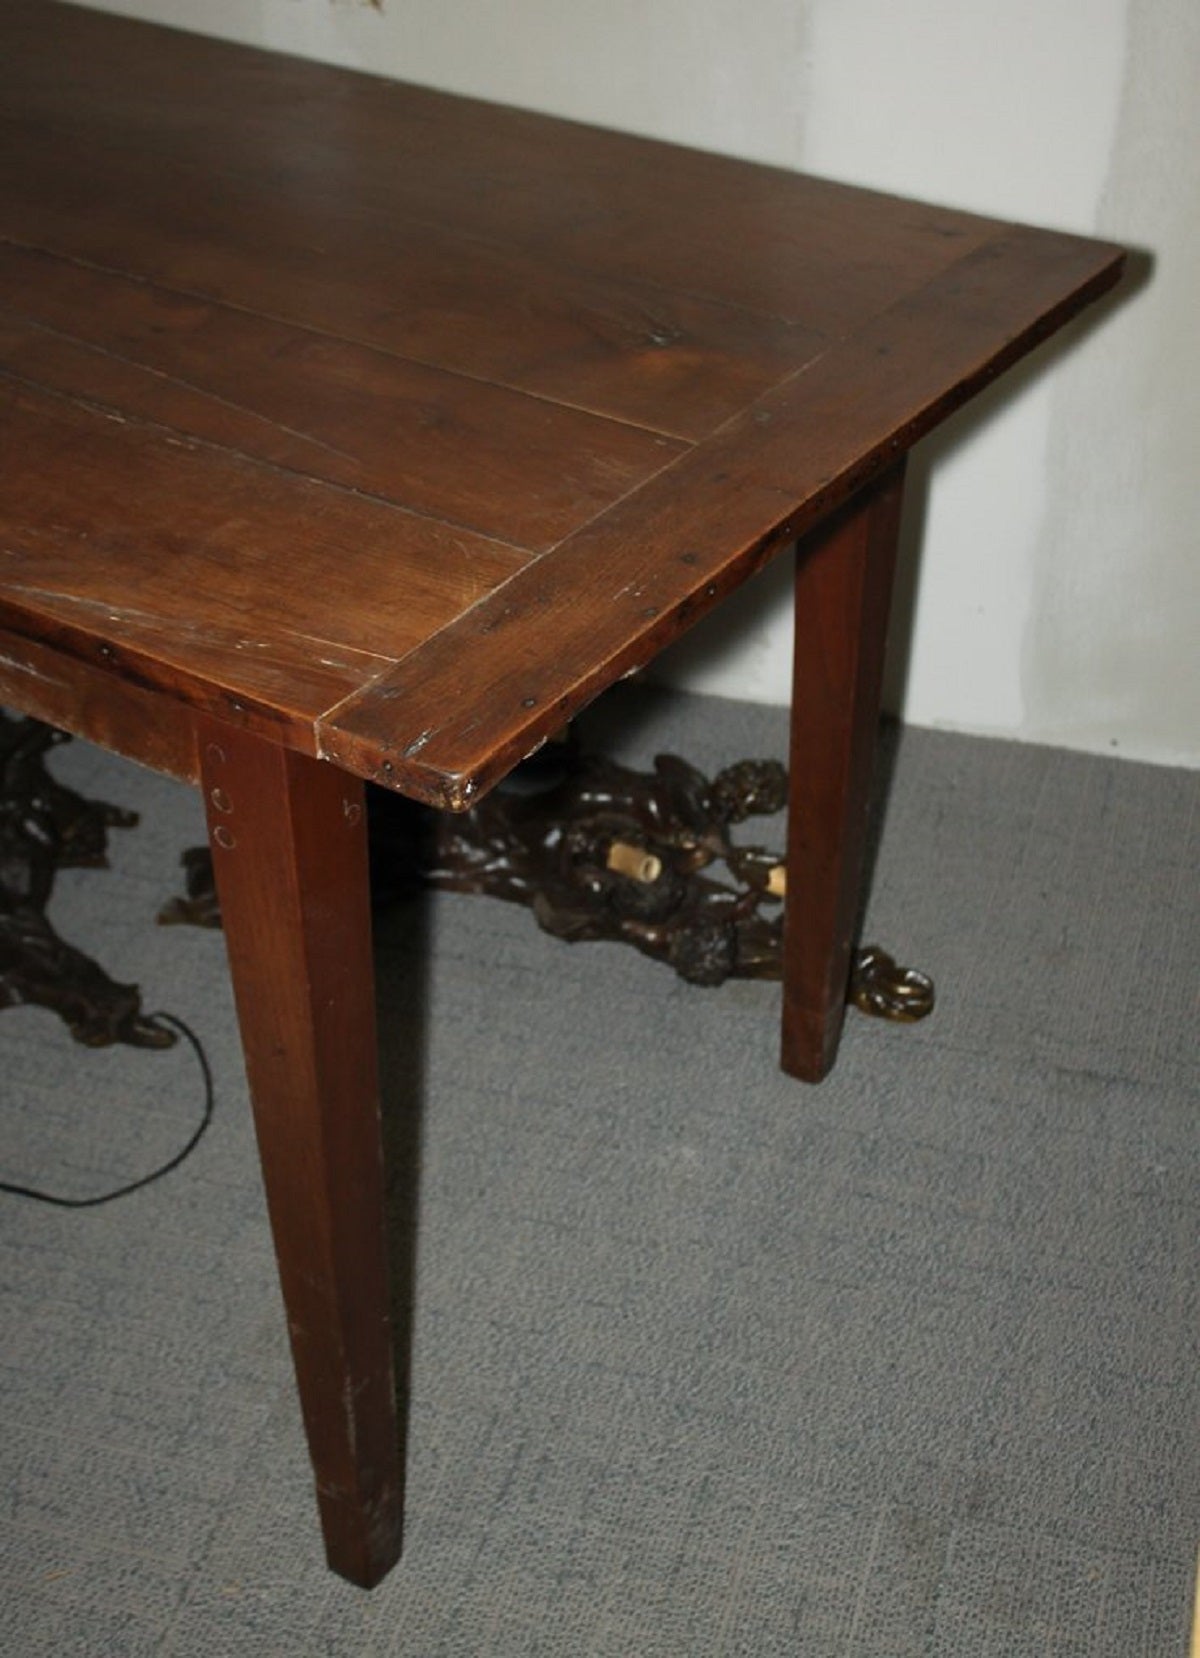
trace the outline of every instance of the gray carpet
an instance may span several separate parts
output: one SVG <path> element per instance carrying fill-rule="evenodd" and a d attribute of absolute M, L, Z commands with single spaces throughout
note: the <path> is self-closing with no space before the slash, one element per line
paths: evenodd
<path fill-rule="evenodd" d="M 201 821 L 190 792 L 74 744 L 54 764 L 75 784 L 142 810 L 143 827 L 114 837 L 114 871 L 62 876 L 53 913 L 62 931 L 198 1028 L 212 1053 L 220 1096 L 215 1128 L 178 1174 L 108 1209 L 67 1214 L 0 1197 L 3 1646 L 14 1654 L 555 1658 L 917 1658 L 1172 1658 L 1186 1649 L 1199 1520 L 1195 1044 L 1200 933 L 1195 774 L 914 730 L 895 749 L 867 932 L 936 976 L 941 1004 L 928 1024 L 903 1030 L 851 1016 L 837 1073 L 812 1091 L 776 1071 L 778 988 L 753 982 L 700 991 L 617 946 L 553 943 L 519 909 L 461 897 L 392 916 L 378 938 L 390 1091 L 422 1077 L 409 1513 L 406 1559 L 372 1596 L 324 1571 L 290 1375 L 219 936 L 150 924 Z M 0 1013 L 0 1166 L 6 1176 L 87 1193 L 169 1156 L 196 1118 L 199 1081 L 187 1052 L 80 1051 L 46 1012 Z M 785 752 L 781 712 L 669 695 L 625 694 L 601 704 L 592 726 L 634 759 L 674 746 L 711 768 L 745 754 Z M 395 1141 L 417 1137 L 398 1097 L 389 1104 Z M 425 940 L 433 959 L 424 977 L 411 948 Z"/>

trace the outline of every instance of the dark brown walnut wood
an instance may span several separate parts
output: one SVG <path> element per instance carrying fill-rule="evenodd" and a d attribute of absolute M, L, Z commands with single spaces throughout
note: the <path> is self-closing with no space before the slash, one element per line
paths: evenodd
<path fill-rule="evenodd" d="M 670 462 L 685 446 L 668 437 L 295 327 L 178 295 L 61 260 L 0 245 L 0 294 L 11 321 L 0 310 L 0 338 L 10 370 L 24 378 L 197 436 L 300 474 L 313 473 L 371 495 L 402 501 L 453 524 L 543 550 L 575 526 L 581 512 L 599 513 Z"/>
<path fill-rule="evenodd" d="M 205 807 L 291 1343 L 330 1564 L 351 1581 L 371 1587 L 399 1553 L 401 1488 L 393 1362 L 387 1314 L 387 1271 L 363 788 L 358 779 L 207 718 L 198 730 Z"/>
<path fill-rule="evenodd" d="M 1118 250 L 263 54 L 32 0 L 0 0 L 6 50 L 0 69 L 0 282 L 6 484 L 0 536 L 42 566 L 43 581 L 10 564 L 0 595 L 50 641 L 82 654 L 100 636 L 142 680 L 425 798 L 461 806 L 617 673 L 652 654 L 758 564 L 1118 275 Z"/>
<path fill-rule="evenodd" d="M 337 711 L 336 722 L 321 722 L 318 750 L 388 785 L 452 809 L 461 808 L 620 674 L 643 664 L 780 549 L 905 452 L 910 445 L 1114 278 L 1093 244 L 1037 231 L 1010 230 L 892 307 L 777 388 L 634 494 L 543 556 Z M 409 717 L 395 738 L 397 704 Z"/>
<path fill-rule="evenodd" d="M 171 44 L 143 25 L 73 20 L 69 28 L 36 16 L 31 0 L 8 0 L 10 49 L 27 67 L 12 95 L 14 111 L 34 120 L 54 112 L 50 147 L 23 139 L 12 185 L 44 231 L 81 238 L 74 250 L 105 248 L 103 219 L 87 210 L 114 164 L 163 211 L 162 257 L 186 256 L 188 275 L 225 281 L 231 249 L 221 231 L 253 205 L 272 244 L 294 242 L 303 275 L 320 269 L 327 245 L 309 235 L 334 225 L 349 234 L 348 254 L 361 257 L 371 232 L 384 252 L 420 256 L 420 228 L 436 262 L 449 253 L 453 300 L 465 294 L 459 347 L 547 373 L 488 324 L 480 299 L 490 289 L 513 312 L 508 280 L 547 267 L 552 280 L 534 286 L 520 339 L 540 341 L 540 358 L 551 358 L 544 325 L 559 313 L 576 339 L 579 323 L 552 296 L 566 277 L 574 290 L 590 271 L 597 302 L 581 315 L 588 326 L 609 321 L 612 351 L 643 351 L 663 343 L 653 296 L 682 296 L 810 328 L 838 330 L 943 266 L 947 238 L 964 250 L 993 229 L 987 219 L 873 194 L 869 214 L 846 219 L 844 188 L 804 176 L 408 87 L 401 106 L 391 84 L 292 59 L 264 71 L 262 54 L 196 38 Z M 379 318 L 411 339 L 445 338 L 440 306 L 415 307 L 428 267 L 405 265 L 395 307 Z M 177 177 L 222 187 L 201 203 L 181 202 L 170 182 Z M 483 268 L 473 292 L 462 279 L 466 243 Z M 64 80 L 89 117 L 82 123 L 63 102 Z M 772 257 L 747 259 L 744 250 L 766 242 Z M 60 36 L 54 58 L 44 50 L 52 29 Z M 198 261 L 195 225 L 209 233 Z M 505 263 L 510 252 L 526 260 L 527 271 Z M 66 150 L 77 170 L 68 175 L 60 164 Z"/>
<path fill-rule="evenodd" d="M 526 554 L 372 497 L 274 468 L 134 417 L 15 381 L 0 365 L 0 436 L 5 468 L 0 493 L 0 623 L 42 637 L 62 650 L 215 711 L 253 717 L 298 748 L 312 749 L 314 713 L 356 692 L 400 655 L 453 619 L 526 561 Z"/>
<path fill-rule="evenodd" d="M 334 1563 L 359 1581 L 375 1577 L 395 1548 L 394 1449 L 381 1398 L 376 1196 L 343 1223 L 342 1161 L 374 1157 L 373 1089 L 347 1042 L 370 1046 L 370 979 L 360 882 L 334 806 L 346 772 L 441 806 L 465 808 L 611 681 L 654 655 L 771 556 L 857 498 L 802 568 L 800 633 L 821 646 L 798 660 L 794 787 L 822 821 L 794 834 L 788 875 L 807 897 L 788 934 L 787 1064 L 815 1076 L 831 1058 L 860 855 L 855 829 L 873 717 L 891 475 L 912 443 L 1118 279 L 1123 255 L 1105 243 L 1027 228 L 177 33 L 44 0 L 0 0 L 0 694 L 15 706 L 182 776 L 196 775 L 196 721 L 226 725 L 259 891 L 234 884 L 232 944 L 283 1277 L 322 1285 L 297 1356 Z M 346 944 L 345 1028 L 324 1023 L 310 942 L 333 935 Z M 295 1113 L 298 1153 L 283 1145 L 282 1113 Z M 266 960 L 281 966 L 278 987 L 257 981 Z"/>
<path fill-rule="evenodd" d="M 872 766 L 877 743 L 885 644 L 903 492 L 903 462 L 861 492 L 798 545 L 796 557 L 794 671 L 788 826 L 788 887 L 802 898 L 785 912 L 782 1065 L 801 1080 L 819 1082 L 833 1062 L 844 1017 L 858 915 Z"/>
<path fill-rule="evenodd" d="M 185 781 L 195 782 L 198 775 L 191 710 L 110 672 L 102 658 L 96 667 L 23 635 L 0 628 L 0 704 L 17 708 L 55 727 L 97 743 L 118 754 Z"/>

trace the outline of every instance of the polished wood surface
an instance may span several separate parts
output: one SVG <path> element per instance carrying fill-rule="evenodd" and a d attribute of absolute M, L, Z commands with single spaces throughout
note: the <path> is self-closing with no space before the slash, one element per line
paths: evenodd
<path fill-rule="evenodd" d="M 198 733 L 204 800 L 289 1333 L 330 1565 L 357 1584 L 373 1585 L 399 1553 L 402 1486 L 388 1304 L 383 1177 L 363 784 L 359 780 L 226 724 L 203 718 Z"/>
<path fill-rule="evenodd" d="M 811 1083 L 823 1079 L 833 1063 L 844 1017 L 858 917 L 874 755 L 876 748 L 887 628 L 902 506 L 904 466 L 903 459 L 802 541 L 796 549 L 795 604 L 795 684 L 790 736 L 787 885 L 801 900 L 785 909 L 782 1065 L 786 1072 Z"/>
<path fill-rule="evenodd" d="M 618 674 L 640 663 L 1118 274 L 1118 250 L 211 41 L 36 0 L 0 0 L 0 362 L 3 366 L 0 623 L 91 662 L 104 645 L 130 676 L 432 802 L 461 807 Z"/>
<path fill-rule="evenodd" d="M 853 937 L 903 459 L 913 442 L 1118 279 L 1120 249 L 207 40 L 44 0 L 0 0 L 0 699 L 203 786 L 294 1359 L 331 1565 L 358 1583 L 376 1582 L 399 1552 L 400 1456 L 390 1374 L 361 778 L 447 808 L 464 809 L 618 676 L 643 664 L 786 545 L 800 538 L 783 1063 L 799 1077 L 821 1076 L 836 1049 Z"/>

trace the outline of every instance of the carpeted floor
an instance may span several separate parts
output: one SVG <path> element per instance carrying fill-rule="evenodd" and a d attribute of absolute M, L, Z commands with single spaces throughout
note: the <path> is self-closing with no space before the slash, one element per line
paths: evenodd
<path fill-rule="evenodd" d="M 778 987 L 748 982 L 700 991 L 617 946 L 554 943 L 519 909 L 465 897 L 392 913 L 378 936 L 391 1139 L 420 1153 L 406 1559 L 372 1596 L 324 1571 L 294 1398 L 219 936 L 151 924 L 202 824 L 191 792 L 73 744 L 54 763 L 76 785 L 142 810 L 141 828 L 114 836 L 114 870 L 63 875 L 52 912 L 61 930 L 199 1030 L 212 1056 L 220 1095 L 214 1129 L 176 1175 L 107 1209 L 70 1214 L 0 1197 L 4 1334 L 0 1392 L 0 1645 L 15 1655 L 421 1658 L 1176 1658 L 1186 1647 L 1200 1518 L 1196 1062 L 1200 935 L 1195 774 L 914 730 L 895 745 L 867 933 L 936 977 L 941 1003 L 928 1024 L 903 1030 L 851 1017 L 835 1076 L 809 1091 L 776 1070 Z M 185 1139 L 200 1104 L 190 1055 L 77 1049 L 48 1013 L 0 1012 L 0 1173 L 83 1194 L 153 1165 Z M 601 703 L 591 728 L 632 759 L 675 747 L 705 766 L 785 749 L 780 711 L 630 691 Z M 395 1249 L 411 1266 L 411 1231 L 399 1213 Z M 423 1097 L 419 1121 L 401 1097 L 416 1077 Z"/>

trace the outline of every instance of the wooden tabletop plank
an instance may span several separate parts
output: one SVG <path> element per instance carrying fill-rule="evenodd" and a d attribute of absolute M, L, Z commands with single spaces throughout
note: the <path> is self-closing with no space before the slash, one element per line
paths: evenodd
<path fill-rule="evenodd" d="M 544 549 L 580 526 L 683 452 L 679 441 L 205 301 L 199 301 L 51 257 L 0 245 L 0 351 L 9 367 L 23 377 L 302 473 L 340 483 L 522 547 Z"/>
<path fill-rule="evenodd" d="M 646 662 L 786 542 L 795 538 L 993 378 L 1118 279 L 1123 250 L 1080 238 L 1012 227 L 916 292 L 906 295 L 851 339 L 840 343 L 635 494 L 536 562 L 341 708 L 321 730 L 320 751 L 356 771 L 438 805 L 461 810 L 622 672 Z"/>
<path fill-rule="evenodd" d="M 301 59 L 274 60 L 269 71 L 257 51 L 86 12 L 58 16 L 18 0 L 4 0 L 14 14 L 10 35 L 15 86 L 5 103 L 65 138 L 73 129 L 90 144 L 141 154 L 160 173 L 194 166 L 229 190 L 263 186 L 286 206 L 308 203 L 323 222 L 336 213 L 454 228 L 484 244 L 532 253 L 568 275 L 622 274 L 672 293 L 691 293 L 815 327 L 850 325 L 891 297 L 898 279 L 910 285 L 927 280 L 946 262 L 945 240 L 975 245 L 996 227 L 977 216 L 829 183 L 805 175 L 345 71 Z"/>
<path fill-rule="evenodd" d="M 841 332 L 995 231 L 990 221 L 746 163 L 291 60 L 264 60 L 261 54 L 130 22 L 8 1 L 13 23 L 6 90 L 8 177 L 0 183 L 0 228 L 16 239 L 139 275 L 363 341 L 688 438 L 702 435 L 812 354 L 815 335 Z"/>
<path fill-rule="evenodd" d="M 548 251 L 491 244 L 470 234 L 453 212 L 443 224 L 405 216 L 399 203 L 368 212 L 354 193 L 322 199 L 295 187 L 279 191 L 269 169 L 251 179 L 206 171 L 201 155 L 189 167 L 126 147 L 106 147 L 52 127 L 15 126 L 0 140 L 0 237 L 202 297 L 687 439 L 701 436 L 816 352 L 822 337 L 813 328 L 643 284 L 557 265 Z"/>
<path fill-rule="evenodd" d="M 746 574 L 1117 277 L 1117 250 L 766 168 L 33 0 L 0 1 L 0 367 L 8 365 L 0 441 L 0 617 L 12 630 L 196 702 L 276 725 L 283 739 L 442 804 L 462 805 L 618 672 L 649 657 Z"/>
<path fill-rule="evenodd" d="M 528 561 L 528 553 L 346 491 L 239 458 L 230 453 L 27 386 L 0 373 L 0 615 L 5 626 L 209 707 L 223 692 L 239 711 L 254 707 L 291 735 L 291 745 L 311 749 L 316 718 L 465 610 Z"/>

